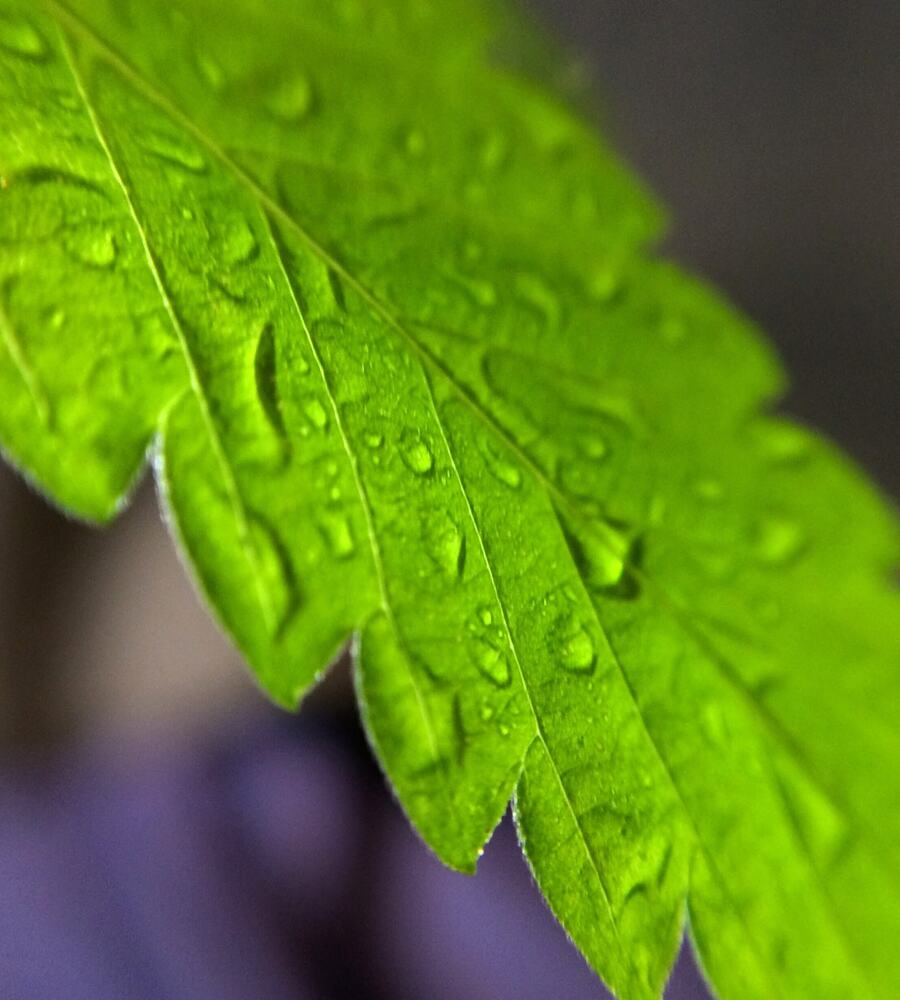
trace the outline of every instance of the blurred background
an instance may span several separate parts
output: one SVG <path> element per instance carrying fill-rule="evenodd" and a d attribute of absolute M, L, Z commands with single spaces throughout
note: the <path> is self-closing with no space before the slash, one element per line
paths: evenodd
<path fill-rule="evenodd" d="M 267 705 L 198 602 L 160 522 L 148 483 L 118 523 L 103 534 L 64 520 L 3 466 L 0 478 L 0 993 L 5 1000 L 323 1000 L 383 998 L 390 1000 L 577 1000 L 607 995 L 546 912 L 518 854 L 508 819 L 490 844 L 475 880 L 443 870 L 409 830 L 374 764 L 359 730 L 344 661 L 294 718 Z M 900 8 L 894 0 L 857 5 L 753 0 L 532 0 L 528 5 L 577 54 L 603 101 L 605 128 L 670 208 L 674 225 L 663 250 L 710 278 L 768 330 L 788 363 L 794 387 L 785 407 L 839 440 L 893 497 L 900 496 L 897 393 L 900 359 Z M 708 995 L 686 950 L 668 987 L 670 1000 L 697 1000 Z"/>

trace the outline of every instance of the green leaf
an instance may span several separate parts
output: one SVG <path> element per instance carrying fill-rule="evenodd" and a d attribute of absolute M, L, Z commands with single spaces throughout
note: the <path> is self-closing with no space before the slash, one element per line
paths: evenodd
<path fill-rule="evenodd" d="M 900 607 L 889 573 L 898 563 L 897 519 L 850 464 L 823 440 L 769 412 L 784 385 L 776 360 L 753 328 L 704 285 L 641 250 L 658 230 L 658 210 L 575 113 L 515 67 L 531 61 L 535 39 L 502 9 L 470 0 L 349 2 L 0 0 L 0 438 L 9 457 L 70 513 L 103 522 L 121 509 L 150 449 L 169 522 L 205 595 L 271 697 L 291 707 L 353 633 L 361 709 L 374 747 L 411 821 L 444 862 L 469 871 L 512 795 L 524 851 L 555 914 L 598 973 L 623 998 L 659 996 L 686 920 L 709 978 L 722 997 L 891 997 L 900 978 L 900 815 L 898 811 Z"/>

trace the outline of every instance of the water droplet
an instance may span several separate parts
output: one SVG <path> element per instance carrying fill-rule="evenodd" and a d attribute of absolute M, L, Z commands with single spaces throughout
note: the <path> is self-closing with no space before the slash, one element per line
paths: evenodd
<path fill-rule="evenodd" d="M 493 611 L 490 605 L 484 604 L 479 607 L 478 614 L 479 619 L 484 626 L 489 626 L 493 624 Z"/>
<path fill-rule="evenodd" d="M 469 649 L 472 660 L 479 672 L 495 685 L 502 687 L 508 685 L 511 679 L 509 660 L 507 652 L 486 638 L 479 637 L 469 640 Z"/>
<path fill-rule="evenodd" d="M 762 563 L 773 565 L 784 565 L 799 555 L 805 544 L 804 532 L 796 522 L 780 516 L 771 516 L 757 523 L 752 532 L 752 548 L 755 556 Z"/>
<path fill-rule="evenodd" d="M 606 458 L 609 452 L 608 446 L 604 440 L 598 436 L 594 435 L 588 435 L 579 439 L 578 446 L 580 452 L 586 457 L 594 461 L 601 461 Z"/>
<path fill-rule="evenodd" d="M 716 479 L 708 478 L 700 478 L 693 485 L 693 490 L 696 496 L 701 500 L 707 503 L 716 503 L 722 500 L 725 491 L 722 483 Z"/>
<path fill-rule="evenodd" d="M 510 726 L 501 723 L 498 727 L 498 731 L 503 738 L 508 737 L 510 733 Z"/>
<path fill-rule="evenodd" d="M 384 440 L 383 434 L 371 432 L 364 435 L 364 441 L 367 447 L 372 450 L 376 450 L 382 447 Z"/>
<path fill-rule="evenodd" d="M 659 327 L 661 337 L 667 344 L 676 345 L 682 342 L 686 338 L 687 330 L 684 320 L 676 316 L 666 316 L 661 321 Z"/>
<path fill-rule="evenodd" d="M 424 545 L 427 553 L 435 565 L 447 578 L 455 580 L 462 574 L 465 560 L 465 536 L 456 523 L 447 513 L 433 515 L 427 520 L 423 534 Z"/>
<path fill-rule="evenodd" d="M 255 234 L 246 220 L 240 219 L 227 230 L 221 242 L 222 255 L 226 263 L 231 265 L 247 263 L 257 254 L 259 247 Z"/>
<path fill-rule="evenodd" d="M 400 454 L 405 465 L 416 474 L 422 476 L 431 472 L 434 466 L 434 458 L 431 451 L 419 433 L 411 429 L 405 429 L 401 436 L 400 445 Z"/>
<path fill-rule="evenodd" d="M 587 290 L 589 296 L 600 304 L 609 304 L 618 297 L 623 288 L 622 279 L 616 270 L 608 266 L 601 266 L 596 269 L 588 281 Z"/>
<path fill-rule="evenodd" d="M 404 133 L 402 137 L 402 146 L 406 153 L 414 157 L 419 157 L 423 155 L 427 147 L 427 141 L 424 132 L 418 128 L 411 128 Z"/>
<path fill-rule="evenodd" d="M 332 556 L 337 559 L 342 560 L 351 557 L 355 551 L 355 543 L 351 526 L 347 518 L 342 512 L 333 510 L 325 510 L 317 520 L 318 526 Z"/>
<path fill-rule="evenodd" d="M 498 131 L 492 131 L 485 136 L 480 145 L 478 156 L 482 169 L 488 172 L 494 172 L 500 169 L 508 159 L 510 146 L 506 136 Z"/>
<path fill-rule="evenodd" d="M 143 132 L 141 142 L 147 152 L 168 164 L 196 174 L 203 173 L 206 169 L 206 161 L 202 153 L 196 145 L 185 137 L 159 131 Z"/>
<path fill-rule="evenodd" d="M 253 568 L 260 600 L 271 633 L 278 635 L 289 621 L 298 606 L 298 595 L 287 552 L 273 529 L 259 517 L 253 517 L 250 522 L 250 544 L 252 552 Z"/>
<path fill-rule="evenodd" d="M 560 625 L 557 631 L 558 655 L 560 665 L 568 671 L 578 673 L 587 673 L 592 672 L 596 662 L 597 653 L 594 641 L 586 627 L 574 618 Z"/>
<path fill-rule="evenodd" d="M 70 255 L 82 263 L 94 268 L 105 269 L 111 267 L 115 262 L 118 253 L 115 235 L 109 230 L 103 229 L 74 230 L 65 236 L 65 245 Z"/>
<path fill-rule="evenodd" d="M 195 62 L 200 75 L 214 90 L 218 91 L 222 89 L 225 83 L 225 75 L 224 71 L 219 63 L 214 57 L 207 53 L 200 51 L 195 54 Z"/>
<path fill-rule="evenodd" d="M 52 329 L 57 331 L 61 329 L 65 323 L 67 317 L 65 311 L 60 308 L 56 308 L 52 312 L 49 318 L 49 322 Z"/>
<path fill-rule="evenodd" d="M 704 707 L 701 716 L 701 728 L 708 741 L 714 746 L 722 746 L 727 740 L 727 730 L 723 711 L 721 705 L 716 702 L 708 702 Z"/>
<path fill-rule="evenodd" d="M 518 489 L 522 483 L 522 474 L 518 466 L 506 460 L 495 446 L 492 441 L 487 438 L 482 438 L 480 442 L 480 450 L 489 471 L 495 479 L 512 489 Z"/>
<path fill-rule="evenodd" d="M 627 570 L 629 564 L 639 565 L 642 546 L 641 539 L 624 527 L 603 519 L 580 519 L 574 522 L 564 511 L 560 511 L 560 517 L 564 527 L 566 539 L 584 582 L 591 591 L 604 593 L 610 596 L 621 598 L 629 598 L 637 596 L 639 589 L 637 580 Z"/>
<path fill-rule="evenodd" d="M 485 702 L 482 706 L 480 714 L 481 719 L 486 722 L 491 720 L 495 714 L 495 709 L 489 702 Z"/>
<path fill-rule="evenodd" d="M 182 218 L 187 222 L 192 222 L 195 218 L 195 214 L 191 209 L 187 207 L 182 207 L 181 212 Z"/>
<path fill-rule="evenodd" d="M 313 395 L 309 395 L 304 398 L 301 403 L 301 407 L 306 417 L 313 428 L 319 431 L 326 431 L 329 421 L 327 411 L 319 398 Z"/>
<path fill-rule="evenodd" d="M 786 465 L 799 463 L 808 458 L 810 451 L 810 435 L 803 427 L 785 422 L 771 422 L 759 427 L 755 432 L 759 449 L 763 457 L 775 464 L 782 464 Z"/>
<path fill-rule="evenodd" d="M 311 80 L 306 74 L 296 74 L 280 83 L 270 94 L 266 102 L 266 108 L 275 117 L 287 123 L 296 124 L 308 117 L 315 108 L 315 91 Z"/>
<path fill-rule="evenodd" d="M 29 20 L 20 16 L 0 15 L 0 47 L 13 54 L 32 60 L 40 60 L 48 53 L 47 45 L 43 37 Z"/>

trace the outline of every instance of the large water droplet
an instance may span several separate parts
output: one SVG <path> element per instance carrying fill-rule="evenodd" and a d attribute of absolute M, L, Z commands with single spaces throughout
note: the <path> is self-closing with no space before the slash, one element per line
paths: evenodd
<path fill-rule="evenodd" d="M 401 458 L 406 466 L 417 475 L 423 476 L 431 472 L 434 466 L 434 458 L 431 451 L 419 432 L 411 429 L 405 429 L 401 435 L 400 446 Z"/>
<path fill-rule="evenodd" d="M 799 555 L 805 544 L 805 536 L 803 530 L 795 521 L 779 516 L 772 516 L 759 521 L 755 526 L 752 533 L 752 550 L 757 559 L 763 563 L 773 565 L 785 565 Z"/>
<path fill-rule="evenodd" d="M 20 16 L 0 14 L 0 47 L 15 55 L 37 61 L 42 59 L 48 52 L 47 45 L 43 37 L 29 20 Z"/>
<path fill-rule="evenodd" d="M 604 593 L 621 598 L 635 597 L 638 592 L 637 581 L 627 571 L 630 562 L 638 564 L 641 551 L 641 541 L 625 528 L 603 519 L 573 519 L 561 510 L 560 514 L 569 546 L 584 582 L 591 591 Z"/>
<path fill-rule="evenodd" d="M 469 640 L 469 649 L 472 660 L 479 672 L 495 685 L 502 687 L 510 683 L 511 677 L 508 652 L 486 638 L 478 637 Z"/>
<path fill-rule="evenodd" d="M 321 513 L 317 520 L 318 525 L 331 555 L 335 558 L 341 560 L 351 557 L 355 551 L 355 543 L 351 526 L 345 514 L 336 510 L 326 510 Z"/>
<path fill-rule="evenodd" d="M 168 164 L 198 175 L 206 170 L 207 163 L 200 149 L 191 141 L 186 138 L 165 132 L 158 131 L 142 132 L 141 144 L 149 153 Z"/>
<path fill-rule="evenodd" d="M 89 229 L 85 230 L 73 230 L 65 236 L 65 246 L 70 255 L 80 262 L 94 268 L 105 269 L 111 267 L 115 262 L 118 253 L 116 239 L 112 231 L 107 229 Z"/>
<path fill-rule="evenodd" d="M 279 83 L 270 94 L 265 105 L 268 111 L 275 117 L 287 123 L 296 124 L 308 117 L 314 109 L 315 101 L 315 91 L 311 80 L 306 74 L 297 74 Z"/>
<path fill-rule="evenodd" d="M 423 534 L 426 551 L 432 561 L 447 578 L 455 580 L 462 574 L 465 560 L 465 536 L 455 521 L 446 512 L 430 516 L 426 523 Z"/>
<path fill-rule="evenodd" d="M 511 489 L 518 489 L 522 483 L 522 474 L 518 466 L 507 460 L 489 438 L 482 438 L 479 443 L 479 448 L 489 471 L 493 477 Z"/>
<path fill-rule="evenodd" d="M 287 552 L 272 528 L 260 518 L 254 517 L 250 522 L 250 544 L 252 548 L 253 568 L 260 600 L 270 632 L 276 635 L 281 633 L 298 607 L 298 595 Z"/>

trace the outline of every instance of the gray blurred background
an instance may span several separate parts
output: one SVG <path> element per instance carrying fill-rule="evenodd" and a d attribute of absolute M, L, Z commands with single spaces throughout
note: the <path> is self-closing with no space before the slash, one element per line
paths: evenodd
<path fill-rule="evenodd" d="M 109 531 L 96 532 L 64 520 L 4 467 L 0 471 L 0 850 L 0 977 L 11 1000 L 74 998 L 338 997 L 555 998 L 605 995 L 543 911 L 504 827 L 475 882 L 442 871 L 404 826 L 361 741 L 343 666 L 312 698 L 298 721 L 267 706 L 199 604 L 158 518 L 151 489 L 145 484 L 131 509 Z M 672 228 L 662 249 L 715 282 L 772 335 L 793 376 L 786 408 L 835 437 L 896 498 L 900 493 L 897 405 L 900 345 L 900 4 L 893 0 L 851 4 L 751 0 L 531 0 L 530 5 L 580 58 L 602 96 L 606 129 L 671 210 Z M 686 956 L 670 996 L 702 998 L 703 987 Z M 178 951 L 152 928 L 174 921 L 180 929 Z M 40 851 L 70 859 L 58 872 Z M 219 930 L 198 933 L 203 920 Z"/>

